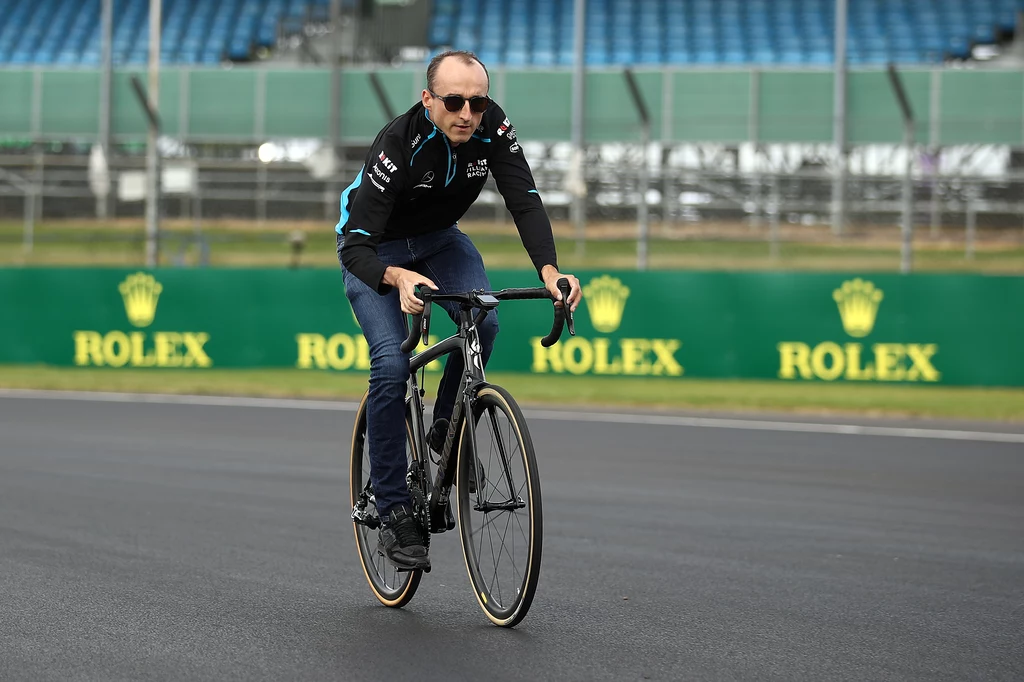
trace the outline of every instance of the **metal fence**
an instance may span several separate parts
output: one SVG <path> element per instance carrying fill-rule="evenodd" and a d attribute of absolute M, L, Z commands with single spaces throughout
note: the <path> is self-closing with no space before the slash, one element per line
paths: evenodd
<path fill-rule="evenodd" d="M 640 196 L 644 194 L 651 237 L 673 239 L 700 238 L 765 241 L 776 245 L 794 237 L 796 227 L 802 240 L 829 237 L 833 178 L 826 149 L 805 148 L 786 162 L 771 158 L 771 149 L 753 149 L 753 160 L 741 161 L 744 151 L 733 147 L 650 145 L 645 155 L 639 145 L 595 145 L 587 147 L 585 221 L 581 239 L 637 239 Z M 328 229 L 338 220 L 340 193 L 360 169 L 363 148 L 350 148 L 336 174 L 315 178 L 306 163 L 283 161 L 268 164 L 257 160 L 255 147 L 241 152 L 235 148 L 230 159 L 212 155 L 164 160 L 164 194 L 160 209 L 162 217 L 192 220 L 195 238 L 201 240 L 205 224 L 215 219 L 251 220 L 255 226 L 272 221 L 319 221 Z M 970 174 L 970 163 L 963 159 L 958 173 L 925 175 L 926 164 L 919 160 L 913 182 L 913 220 L 919 236 L 963 239 L 966 250 L 977 229 L 991 229 L 1024 241 L 1024 173 Z M 66 149 L 61 153 L 36 147 L 0 156 L 0 220 L 22 220 L 25 245 L 30 249 L 34 224 L 40 221 L 91 218 L 98 213 L 95 180 L 90 181 L 89 157 L 79 149 Z M 851 173 L 846 175 L 846 235 L 897 233 L 903 204 L 901 181 L 894 174 Z M 569 145 L 530 143 L 523 145 L 552 221 L 569 221 L 573 198 L 566 181 L 571 166 Z M 145 203 L 122 186 L 144 169 L 144 157 L 127 154 L 110 157 L 111 191 L 104 208 L 108 219 L 143 217 Z M 465 219 L 479 226 L 513 224 L 491 180 Z M 186 182 L 174 181 L 174 174 L 192 178 Z"/>

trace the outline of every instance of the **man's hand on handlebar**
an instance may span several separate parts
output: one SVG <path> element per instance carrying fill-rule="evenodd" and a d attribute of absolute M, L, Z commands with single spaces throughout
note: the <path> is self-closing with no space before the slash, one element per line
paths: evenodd
<path fill-rule="evenodd" d="M 575 311 L 582 297 L 582 292 L 579 281 L 574 275 L 560 273 L 553 265 L 545 265 L 541 272 L 541 275 L 544 282 L 545 286 L 552 295 L 555 301 L 561 301 L 561 295 L 558 289 L 557 284 L 558 280 L 564 277 L 569 281 L 570 287 L 570 292 L 568 298 L 571 313 Z"/>
<path fill-rule="evenodd" d="M 409 314 L 417 315 L 423 312 L 423 302 L 416 295 L 415 286 L 424 285 L 436 291 L 438 287 L 428 278 L 417 272 L 393 266 L 387 266 L 383 278 L 384 283 L 394 287 L 399 291 L 402 311 Z"/>

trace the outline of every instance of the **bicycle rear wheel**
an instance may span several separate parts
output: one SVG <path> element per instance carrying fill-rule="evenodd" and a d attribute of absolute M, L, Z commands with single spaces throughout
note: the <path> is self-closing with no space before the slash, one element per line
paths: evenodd
<path fill-rule="evenodd" d="M 479 604 L 489 619 L 497 626 L 512 627 L 525 617 L 533 600 L 539 580 L 542 548 L 543 525 L 540 483 L 534 447 L 522 412 L 510 394 L 501 387 L 489 385 L 478 390 L 472 420 L 463 420 L 459 442 L 457 483 L 460 535 L 468 573 Z M 469 428 L 473 428 L 478 462 L 473 463 L 468 444 Z"/>
<path fill-rule="evenodd" d="M 408 603 L 414 595 L 421 580 L 423 571 L 399 571 L 378 550 L 377 536 L 380 524 L 369 476 L 370 462 L 368 453 L 366 408 L 367 396 L 364 395 L 357 412 L 350 458 L 350 500 L 353 507 L 353 523 L 360 561 L 371 589 L 377 599 L 386 606 L 398 608 Z M 415 457 L 415 448 L 411 423 L 407 414 L 406 419 L 407 447 L 407 457 L 410 464 Z"/>

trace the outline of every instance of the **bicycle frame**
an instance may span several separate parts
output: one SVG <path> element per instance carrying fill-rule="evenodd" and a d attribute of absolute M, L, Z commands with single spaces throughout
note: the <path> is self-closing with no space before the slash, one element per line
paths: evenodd
<path fill-rule="evenodd" d="M 415 455 L 414 462 L 408 473 L 409 483 L 410 494 L 423 522 L 431 533 L 442 532 L 453 529 L 455 525 L 449 502 L 458 460 L 452 461 L 455 440 L 473 411 L 475 396 L 486 382 L 481 344 L 476 325 L 503 300 L 551 298 L 545 287 L 523 289 L 505 289 L 495 292 L 476 290 L 468 294 L 448 294 L 436 300 L 458 301 L 460 311 L 457 334 L 424 349 L 411 358 L 406 403 L 412 425 Z M 426 441 L 426 429 L 423 419 L 423 389 L 417 384 L 416 373 L 431 362 L 452 353 L 459 353 L 464 362 L 459 391 L 440 456 L 436 476 L 431 479 L 429 447 Z M 424 311 L 416 315 L 408 336 L 401 346 L 402 352 L 411 353 L 417 340 L 426 343 L 432 302 L 428 293 L 420 291 L 416 293 L 425 303 Z M 571 311 L 564 307 L 555 306 L 552 331 L 540 343 L 547 348 L 558 341 L 565 323 L 571 336 L 575 334 Z M 365 512 L 366 498 L 373 495 L 368 479 L 362 495 L 352 512 L 353 521 L 377 528 L 379 523 Z M 465 445 L 467 455 L 478 462 L 475 429 L 466 429 L 468 433 Z M 570 289 L 568 278 L 559 278 L 557 286 L 563 300 L 568 300 Z M 482 505 L 480 501 L 481 491 L 478 485 L 476 509 L 483 511 L 505 508 L 505 505 Z M 502 462 L 505 475 L 509 477 L 507 460 Z"/>
<path fill-rule="evenodd" d="M 429 447 L 425 441 L 426 428 L 423 422 L 423 389 L 417 384 L 416 373 L 432 361 L 453 353 L 460 353 L 464 362 L 464 368 L 460 383 L 460 391 L 456 400 L 435 476 L 431 482 L 428 490 L 427 507 L 431 532 L 442 532 L 455 528 L 454 519 L 448 515 L 450 494 L 459 460 L 453 451 L 456 438 L 468 413 L 472 415 L 473 397 L 480 386 L 486 383 L 483 365 L 482 348 L 474 318 L 474 311 L 463 308 L 460 312 L 459 328 L 456 334 L 425 349 L 410 359 L 409 400 L 417 451 L 426 454 Z M 431 480 L 430 457 L 420 457 L 424 483 Z M 467 429 L 468 454 L 475 455 L 476 451 L 475 434 L 473 429 Z"/>

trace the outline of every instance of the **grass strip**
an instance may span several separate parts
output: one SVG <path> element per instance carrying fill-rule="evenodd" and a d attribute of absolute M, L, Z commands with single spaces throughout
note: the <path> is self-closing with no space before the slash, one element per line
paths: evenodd
<path fill-rule="evenodd" d="M 509 389 L 520 403 L 566 408 L 574 406 L 601 406 L 627 408 L 686 409 L 787 412 L 801 414 L 842 414 L 881 417 L 918 417 L 970 419 L 1000 421 L 1024 421 L 1024 389 L 908 385 L 832 384 L 820 382 L 791 383 L 778 381 L 755 381 L 547 376 L 542 378 L 515 373 L 490 373 L 488 379 Z M 366 388 L 365 374 L 290 369 L 132 370 L 0 365 L 0 388 L 281 397 L 357 399 Z M 428 398 L 434 394 L 439 376 L 431 373 L 426 380 Z"/>
<path fill-rule="evenodd" d="M 651 238 L 648 265 L 651 269 L 774 270 L 894 272 L 899 270 L 900 244 L 891 240 L 782 241 L 777 256 L 772 256 L 763 232 L 729 239 L 698 238 L 682 239 Z M 36 228 L 36 243 L 31 253 L 22 248 L 20 223 L 0 220 L 0 266 L 137 266 L 145 262 L 142 224 L 111 226 L 65 222 L 40 223 Z M 287 267 L 292 263 L 291 230 L 279 226 L 247 229 L 215 223 L 203 229 L 210 265 L 225 267 Z M 973 258 L 967 259 L 962 238 L 915 242 L 914 266 L 916 271 L 1020 274 L 1024 269 L 1024 247 L 1019 240 L 979 241 Z M 584 253 L 577 254 L 574 239 L 559 233 L 555 238 L 563 269 L 632 269 L 636 267 L 636 239 L 588 239 Z M 490 268 L 530 268 L 529 260 L 511 222 L 499 231 L 489 225 L 466 227 Z M 170 221 L 163 231 L 162 265 L 199 265 L 200 249 L 191 241 L 195 235 L 190 225 Z M 306 242 L 299 261 L 305 267 L 337 267 L 334 233 L 330 225 L 304 226 Z"/>

